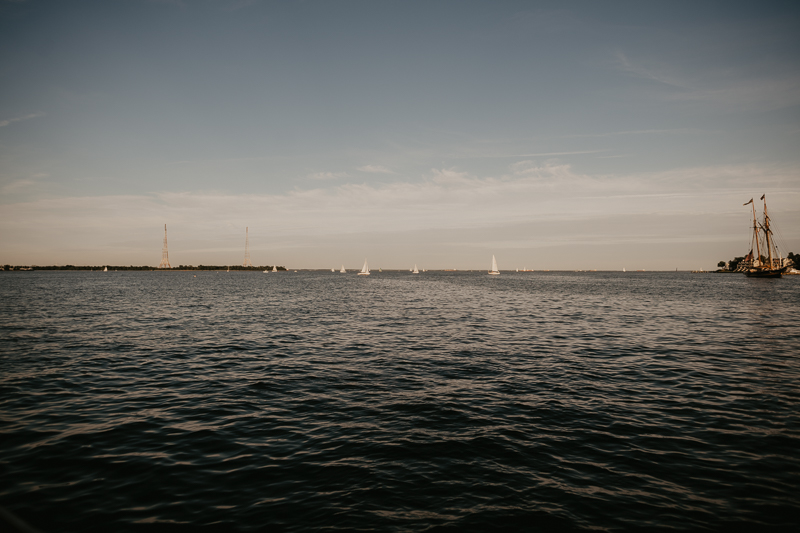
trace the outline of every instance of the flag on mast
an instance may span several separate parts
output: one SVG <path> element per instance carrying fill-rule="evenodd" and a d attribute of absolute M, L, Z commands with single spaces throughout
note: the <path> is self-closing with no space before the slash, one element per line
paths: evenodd
<path fill-rule="evenodd" d="M 745 206 L 750 204 L 754 201 L 753 200 L 751 197 L 750 201 L 746 202 L 748 203 L 742 204 Z"/>

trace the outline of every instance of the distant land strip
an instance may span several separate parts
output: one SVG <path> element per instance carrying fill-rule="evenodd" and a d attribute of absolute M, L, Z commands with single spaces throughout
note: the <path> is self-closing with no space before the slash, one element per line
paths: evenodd
<path fill-rule="evenodd" d="M 240 271 L 256 271 L 273 270 L 273 265 L 255 266 L 236 266 L 200 265 L 196 266 L 190 265 L 180 265 L 176 267 L 168 268 L 158 268 L 151 266 L 117 266 L 111 265 L 89 266 L 63 265 L 40 266 L 36 265 L 26 265 L 22 266 L 12 265 L 3 265 L 2 270 L 7 271 L 40 270 L 74 270 L 91 271 L 102 270 L 106 268 L 110 271 L 211 271 L 223 270 Z M 287 271 L 286 267 L 282 266 L 276 266 L 277 271 Z"/>

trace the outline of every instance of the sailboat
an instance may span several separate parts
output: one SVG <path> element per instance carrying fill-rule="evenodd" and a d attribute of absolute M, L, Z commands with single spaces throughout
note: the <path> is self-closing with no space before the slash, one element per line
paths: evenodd
<path fill-rule="evenodd" d="M 623 271 L 624 274 L 626 271 L 625 267 L 624 266 L 622 271 Z"/>
<path fill-rule="evenodd" d="M 498 269 L 498 266 L 494 255 L 493 254 L 492 261 L 492 268 L 488 273 L 488 274 L 493 275 L 499 275 L 500 273 Z"/>
<path fill-rule="evenodd" d="M 415 263 L 414 268 L 412 272 L 414 274 L 419 274 L 419 272 L 417 268 L 417 266 Z"/>
<path fill-rule="evenodd" d="M 772 278 L 779 278 L 788 268 L 780 254 L 774 240 L 773 232 L 770 228 L 770 220 L 764 194 L 761 198 L 764 202 L 763 222 L 759 222 L 756 216 L 753 199 L 743 205 L 752 204 L 753 216 L 753 232 L 750 251 L 742 262 L 743 266 L 737 269 L 743 271 L 747 277 Z M 755 248 L 757 256 L 752 255 Z M 762 254 L 766 253 L 766 257 Z"/>
<path fill-rule="evenodd" d="M 341 273 L 346 273 L 346 271 L 343 265 L 342 266 L 340 272 Z"/>
<path fill-rule="evenodd" d="M 336 271 L 335 270 L 333 267 L 331 270 L 332 273 Z"/>
<path fill-rule="evenodd" d="M 105 266 L 103 271 L 106 272 L 108 271 L 107 266 Z"/>
<path fill-rule="evenodd" d="M 365 258 L 365 263 L 360 272 L 358 272 L 358 275 L 370 275 L 369 269 L 368 266 L 367 261 Z"/>

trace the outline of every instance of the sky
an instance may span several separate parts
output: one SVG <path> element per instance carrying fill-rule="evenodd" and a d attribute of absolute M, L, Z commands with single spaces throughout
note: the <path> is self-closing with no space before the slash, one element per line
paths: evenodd
<path fill-rule="evenodd" d="M 488 269 L 494 254 L 501 269 L 704 270 L 749 251 L 752 212 L 741 204 L 765 194 L 782 253 L 800 253 L 800 2 L 395 1 L 123 0 L 82 1 L 0 0 L 0 264 L 159 265 L 166 223 L 171 265 L 242 264 L 248 227 L 250 254 L 255 265 L 284 265 L 290 268 L 359 268 L 366 257 L 373 268 Z"/>

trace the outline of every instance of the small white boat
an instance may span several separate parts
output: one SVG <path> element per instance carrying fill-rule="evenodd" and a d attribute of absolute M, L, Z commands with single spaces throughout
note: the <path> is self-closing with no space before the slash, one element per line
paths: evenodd
<path fill-rule="evenodd" d="M 332 267 L 331 272 L 335 272 L 335 269 L 333 268 Z"/>
<path fill-rule="evenodd" d="M 274 264 L 272 271 L 273 272 L 278 272 L 277 270 L 277 266 L 275 265 Z"/>
<path fill-rule="evenodd" d="M 340 272 L 341 273 L 346 273 L 346 271 L 343 265 L 342 266 Z"/>
<path fill-rule="evenodd" d="M 414 268 L 412 272 L 414 274 L 419 274 L 419 272 L 417 268 L 417 266 L 415 263 Z"/>
<path fill-rule="evenodd" d="M 107 266 L 105 267 L 104 268 L 103 272 L 107 272 L 108 271 Z"/>
<path fill-rule="evenodd" d="M 622 271 L 623 271 L 624 274 L 626 271 L 625 267 L 624 266 Z"/>
<path fill-rule="evenodd" d="M 360 272 L 358 272 L 358 275 L 370 275 L 369 269 L 368 266 L 367 261 L 365 258 L 365 263 Z"/>
<path fill-rule="evenodd" d="M 493 275 L 499 275 L 500 273 L 498 269 L 498 267 L 495 256 L 493 254 L 492 261 L 492 267 L 488 274 Z"/>

